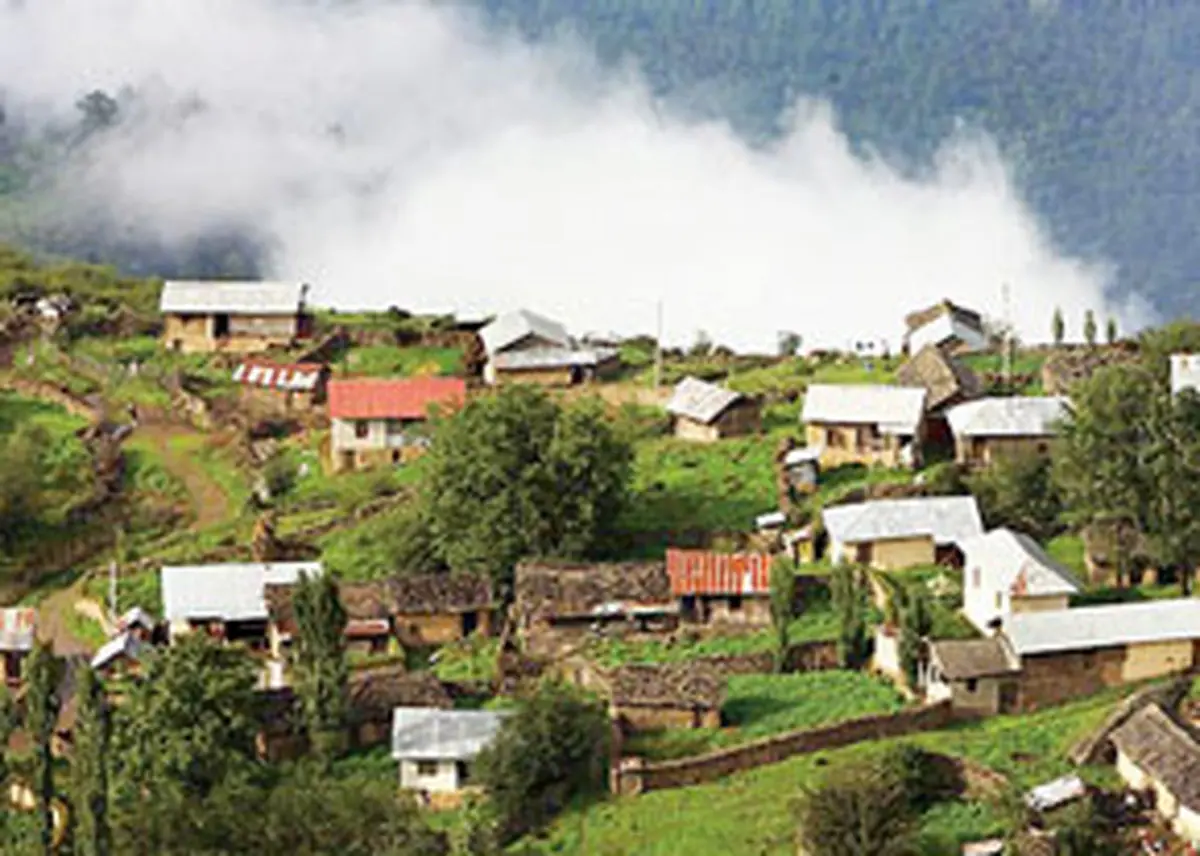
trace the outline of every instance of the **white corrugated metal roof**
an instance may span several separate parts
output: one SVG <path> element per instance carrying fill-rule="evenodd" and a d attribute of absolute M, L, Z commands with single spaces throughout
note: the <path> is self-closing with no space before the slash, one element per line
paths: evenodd
<path fill-rule="evenodd" d="M 814 384 L 806 391 L 801 421 L 831 424 L 875 424 L 884 433 L 906 435 L 915 433 L 923 417 L 926 392 L 924 388 L 858 384 Z"/>
<path fill-rule="evenodd" d="M 91 660 L 91 668 L 98 669 L 105 667 L 123 656 L 133 659 L 138 659 L 146 645 L 130 632 L 124 632 L 105 643 L 97 652 Z"/>
<path fill-rule="evenodd" d="M 285 585 L 298 583 L 301 574 L 320 575 L 323 569 L 319 562 L 298 562 L 294 563 L 261 563 L 163 567 L 161 573 L 161 585 L 165 619 L 169 621 L 213 618 L 227 621 L 267 619 L 265 588 L 268 584 Z"/>
<path fill-rule="evenodd" d="M 821 453 L 821 449 L 817 447 L 801 447 L 787 452 L 783 460 L 784 465 L 789 467 L 799 465 L 799 464 L 819 461 Z"/>
<path fill-rule="evenodd" d="M 214 313 L 252 315 L 294 315 L 300 312 L 308 286 L 302 283 L 263 282 L 259 281 L 169 281 L 164 284 L 161 299 L 161 312 L 171 314 L 210 314 Z"/>
<path fill-rule="evenodd" d="M 544 368 L 560 368 L 574 366 L 594 366 L 615 356 L 617 352 L 612 348 L 537 348 L 499 353 L 493 359 L 495 366 L 500 369 L 514 370 Z"/>
<path fill-rule="evenodd" d="M 982 534 L 983 529 L 976 500 L 970 496 L 925 497 L 877 500 L 828 508 L 821 512 L 825 527 L 834 542 L 848 544 L 929 535 L 938 544 L 957 544 Z"/>
<path fill-rule="evenodd" d="M 715 420 L 727 409 L 743 397 L 740 393 L 689 376 L 682 379 L 676 386 L 666 408 L 669 413 L 707 424 Z"/>
<path fill-rule="evenodd" d="M 927 345 L 941 345 L 957 339 L 969 351 L 976 351 L 986 349 L 988 342 L 985 333 L 974 325 L 967 323 L 955 313 L 946 312 L 924 325 L 911 331 L 908 335 L 908 341 L 911 353 L 916 353 Z"/>
<path fill-rule="evenodd" d="M 398 760 L 469 760 L 475 757 L 496 735 L 504 719 L 504 714 L 493 711 L 465 711 L 399 707 L 393 710 L 392 757 Z"/>
<path fill-rule="evenodd" d="M 959 544 L 965 555 L 965 567 L 972 572 L 978 567 L 981 575 L 981 584 L 987 591 L 1002 591 L 1031 596 L 1041 596 L 1077 593 L 1080 588 L 1072 573 L 1064 566 L 1052 559 L 1036 541 L 1028 536 L 1005 528 L 999 528 Z"/>
<path fill-rule="evenodd" d="M 1174 395 L 1185 389 L 1192 389 L 1200 392 L 1200 354 L 1175 354 L 1170 357 L 1171 369 L 1171 390 Z"/>
<path fill-rule="evenodd" d="M 482 329 L 479 334 L 488 353 L 493 354 L 532 334 L 565 348 L 570 348 L 573 344 L 565 327 L 560 323 L 525 309 L 521 309 L 501 315 L 494 321 Z"/>
<path fill-rule="evenodd" d="M 1057 431 L 1055 424 L 1069 415 L 1069 400 L 1065 397 L 989 397 L 957 405 L 947 412 L 947 418 L 954 434 L 960 436 L 1018 436 L 1022 437 L 1053 436 Z"/>
<path fill-rule="evenodd" d="M 1200 599 L 1191 598 L 1174 599 L 1076 608 L 1043 612 L 1017 613 L 1010 616 L 1002 629 L 1019 655 L 1120 646 L 1126 644 L 1161 642 L 1200 638 Z"/>

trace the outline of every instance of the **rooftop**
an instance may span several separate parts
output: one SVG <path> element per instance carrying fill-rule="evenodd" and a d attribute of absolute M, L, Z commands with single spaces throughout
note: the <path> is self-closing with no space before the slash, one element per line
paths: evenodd
<path fill-rule="evenodd" d="M 1080 589 L 1079 584 L 1070 570 L 1049 556 L 1037 542 L 1027 535 L 1004 528 L 999 528 L 961 543 L 968 568 L 979 567 L 986 580 L 985 585 L 995 590 L 1005 590 L 1020 596 L 1040 596 L 1077 593 Z"/>
<path fill-rule="evenodd" d="M 1194 736 L 1182 727 L 1158 703 L 1145 706 L 1112 733 L 1109 738 L 1116 749 L 1152 778 L 1161 784 L 1186 807 L 1194 811 L 1200 810 L 1200 748 Z"/>
<path fill-rule="evenodd" d="M 898 370 L 896 378 L 898 386 L 921 387 L 927 391 L 926 405 L 931 411 L 957 399 L 962 400 L 976 397 L 982 393 L 982 385 L 978 377 L 966 366 L 934 345 L 928 345 L 921 349 Z"/>
<path fill-rule="evenodd" d="M 831 540 L 845 544 L 931 535 L 936 544 L 959 544 L 982 534 L 983 528 L 976 499 L 970 496 L 947 496 L 873 500 L 865 502 L 827 508 L 821 514 Z"/>
<path fill-rule="evenodd" d="M 802 421 L 806 423 L 845 424 L 877 424 L 884 434 L 910 435 L 915 433 L 922 420 L 925 407 L 926 392 L 924 388 L 861 384 L 814 384 L 807 389 L 803 406 Z"/>
<path fill-rule="evenodd" d="M 674 605 L 670 581 L 663 562 L 585 563 L 525 562 L 518 565 L 515 571 L 515 601 L 519 611 L 531 618 L 563 618 L 605 614 L 615 603 L 631 607 L 668 607 Z"/>
<path fill-rule="evenodd" d="M 1052 436 L 1057 433 L 1056 423 L 1069 416 L 1068 399 L 1064 397 L 989 397 L 958 405 L 948 410 L 947 417 L 954 434 L 958 436 L 1008 436 L 1025 437 Z"/>
<path fill-rule="evenodd" d="M 433 614 L 455 612 L 468 612 L 490 609 L 494 604 L 491 581 L 487 576 L 461 573 L 434 573 L 396 576 L 387 581 L 387 603 L 394 612 L 400 614 Z"/>
<path fill-rule="evenodd" d="M 426 419 L 431 407 L 452 408 L 461 405 L 466 397 L 466 382 L 460 378 L 419 377 L 398 379 L 371 378 L 365 379 L 333 379 L 328 384 L 329 415 L 332 419 L 387 419 L 420 420 Z"/>
<path fill-rule="evenodd" d="M 721 553 L 705 550 L 668 549 L 666 555 L 667 571 L 670 581 L 672 597 L 702 594 L 733 594 L 744 595 L 767 594 L 770 589 L 769 577 L 772 560 L 768 553 Z"/>
<path fill-rule="evenodd" d="M 221 564 L 198 566 L 166 566 L 161 569 L 161 584 L 165 618 L 169 621 L 212 619 L 227 621 L 265 620 L 268 616 L 266 597 L 267 586 L 276 585 L 295 585 L 303 574 L 320 575 L 323 569 L 319 562 L 278 563 Z"/>
<path fill-rule="evenodd" d="M 956 681 L 1011 674 L 1019 672 L 1019 665 L 1013 661 L 1005 645 L 996 638 L 957 640 L 950 639 L 933 641 L 930 645 L 930 657 L 947 679 Z"/>
<path fill-rule="evenodd" d="M 1134 644 L 1200 639 L 1200 598 L 1179 598 L 1166 600 L 1074 608 L 1064 610 L 1012 614 L 1006 621 L 1003 630 L 1020 656 L 1063 651 L 1082 650 Z"/>
<path fill-rule="evenodd" d="M 556 321 L 528 310 L 520 309 L 502 315 L 481 330 L 479 334 L 489 355 L 493 355 L 531 335 L 564 348 L 573 348 L 573 343 L 565 327 Z"/>
<path fill-rule="evenodd" d="M 287 391 L 306 392 L 314 390 L 327 370 L 325 366 L 317 364 L 279 364 L 255 360 L 239 364 L 232 374 L 232 380 L 237 384 Z"/>
<path fill-rule="evenodd" d="M 453 709 L 453 700 L 442 683 L 429 671 L 408 672 L 402 663 L 373 668 L 351 671 L 347 687 L 348 704 L 352 717 L 359 721 L 390 720 L 396 708 L 405 707 L 446 710 Z"/>
<path fill-rule="evenodd" d="M 34 640 L 37 614 L 34 608 L 24 607 L 0 608 L 0 651 L 27 651 L 32 649 Z"/>
<path fill-rule="evenodd" d="M 559 347 L 541 347 L 532 349 L 502 352 L 494 356 L 494 363 L 497 368 L 517 371 L 522 370 L 595 366 L 616 356 L 618 352 L 613 348 L 597 347 L 579 348 Z"/>
<path fill-rule="evenodd" d="M 494 739 L 504 719 L 503 713 L 488 711 L 465 711 L 398 707 L 393 711 L 392 756 L 398 760 L 471 760 Z"/>
<path fill-rule="evenodd" d="M 129 632 L 123 632 L 111 639 L 102 646 L 92 658 L 90 666 L 94 669 L 102 669 L 124 657 L 135 659 L 139 658 L 146 644 Z"/>
<path fill-rule="evenodd" d="M 741 394 L 720 386 L 690 376 L 684 378 L 677 384 L 671 397 L 666 406 L 667 411 L 673 415 L 680 416 L 705 424 L 712 423 L 731 406 L 743 398 Z"/>
<path fill-rule="evenodd" d="M 300 283 L 249 281 L 169 281 L 164 284 L 161 299 L 161 312 L 168 314 L 222 314 L 263 316 L 272 315 L 296 315 L 301 311 L 308 289 L 307 285 Z"/>
<path fill-rule="evenodd" d="M 723 705 L 726 693 L 725 678 L 711 666 L 697 662 L 679 663 L 625 665 L 615 670 L 611 677 L 612 702 L 617 706 L 641 706 L 686 709 L 718 709 Z"/>

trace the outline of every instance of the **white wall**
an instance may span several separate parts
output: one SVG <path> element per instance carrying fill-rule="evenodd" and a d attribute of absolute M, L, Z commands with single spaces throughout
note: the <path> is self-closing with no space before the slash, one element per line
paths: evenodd
<path fill-rule="evenodd" d="M 388 434 L 387 427 L 388 421 L 382 419 L 368 420 L 368 435 L 364 438 L 357 438 L 355 428 L 358 420 L 333 419 L 331 425 L 331 437 L 332 447 L 334 451 L 375 450 L 393 448 L 400 448 L 412 442 L 407 435 L 416 430 L 416 425 L 406 427 L 405 434 Z"/>
<path fill-rule="evenodd" d="M 415 759 L 402 759 L 400 763 L 400 786 L 405 789 L 420 790 L 432 793 L 447 793 L 457 791 L 459 787 L 457 767 L 455 761 L 440 760 L 435 762 L 437 771 L 430 775 L 422 775 L 418 770 L 419 762 Z"/>

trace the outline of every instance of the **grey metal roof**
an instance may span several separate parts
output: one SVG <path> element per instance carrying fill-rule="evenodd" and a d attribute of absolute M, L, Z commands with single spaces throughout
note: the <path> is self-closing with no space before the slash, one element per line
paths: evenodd
<path fill-rule="evenodd" d="M 496 735 L 505 717 L 503 713 L 492 711 L 467 711 L 398 707 L 393 711 L 392 754 L 394 759 L 427 760 L 469 760 L 474 758 Z"/>
<path fill-rule="evenodd" d="M 993 397 L 980 399 L 955 406 L 947 412 L 947 418 L 954 434 L 958 436 L 1010 436 L 1027 437 L 1052 436 L 1057 433 L 1056 423 L 1069 415 L 1068 398 L 1052 396 L 1048 397 Z"/>
<path fill-rule="evenodd" d="M 1171 372 L 1171 390 L 1174 395 L 1185 389 L 1192 389 L 1200 392 L 1200 354 L 1175 354 L 1170 356 Z"/>
<path fill-rule="evenodd" d="M 118 626 L 122 628 L 129 628 L 135 626 L 140 626 L 151 631 L 155 625 L 154 619 L 140 606 L 134 606 L 123 614 L 118 620 Z"/>
<path fill-rule="evenodd" d="M 909 331 L 907 338 L 911 349 L 914 353 L 927 345 L 941 345 L 956 339 L 964 344 L 970 351 L 977 351 L 986 348 L 988 343 L 983 329 L 957 313 L 947 312 L 940 315 L 927 323 Z"/>
<path fill-rule="evenodd" d="M 36 619 L 36 610 L 30 607 L 0 608 L 0 651 L 27 651 L 32 649 L 35 637 Z"/>
<path fill-rule="evenodd" d="M 923 418 L 926 391 L 922 388 L 859 384 L 814 384 L 806 391 L 801 421 L 808 423 L 843 424 L 876 424 L 885 434 L 910 435 L 915 433 Z"/>
<path fill-rule="evenodd" d="M 493 359 L 496 368 L 512 370 L 548 368 L 560 368 L 576 366 L 591 367 L 613 357 L 617 354 L 616 349 L 595 347 L 597 348 L 537 348 L 526 350 L 498 353 Z"/>
<path fill-rule="evenodd" d="M 828 508 L 821 512 L 825 527 L 834 542 L 846 544 L 929 535 L 938 544 L 958 544 L 983 533 L 983 529 L 978 506 L 974 497 L 968 496 L 926 497 L 876 500 Z"/>
<path fill-rule="evenodd" d="M 493 322 L 481 330 L 479 334 L 488 353 L 494 354 L 532 334 L 565 348 L 571 348 L 573 343 L 565 327 L 560 323 L 525 309 L 521 309 L 501 315 Z"/>
<path fill-rule="evenodd" d="M 97 652 L 91 660 L 91 666 L 95 669 L 103 668 L 124 656 L 133 659 L 138 659 L 147 645 L 131 633 L 124 632 L 106 642 Z"/>
<path fill-rule="evenodd" d="M 784 465 L 789 467 L 807 463 L 817 462 L 820 459 L 821 449 L 816 447 L 800 447 L 787 452 L 783 461 Z"/>
<path fill-rule="evenodd" d="M 1070 570 L 1050 557 L 1038 543 L 1027 535 L 1004 528 L 999 528 L 960 544 L 965 556 L 967 569 L 980 569 L 982 587 L 990 591 L 1007 591 L 1028 596 L 1072 594 L 1080 590 L 1079 584 Z"/>
<path fill-rule="evenodd" d="M 204 619 L 234 620 L 265 620 L 268 616 L 265 592 L 266 585 L 286 585 L 298 583 L 301 574 L 320 575 L 323 569 L 319 562 L 296 562 L 292 563 L 261 563 L 163 567 L 161 573 L 161 585 L 165 616 L 168 621 Z"/>
<path fill-rule="evenodd" d="M 743 398 L 741 394 L 720 386 L 690 376 L 682 379 L 676 386 L 672 396 L 666 406 L 667 411 L 673 415 L 680 416 L 705 424 L 713 422 L 728 408 Z"/>
<path fill-rule="evenodd" d="M 295 315 L 301 310 L 308 286 L 301 283 L 246 281 L 168 281 L 164 285 L 161 297 L 161 312 L 171 314 L 209 314 L 216 313 L 242 315 Z"/>
<path fill-rule="evenodd" d="M 1002 629 L 1019 655 L 1109 647 L 1132 644 L 1200 639 L 1200 598 L 1180 598 L 1176 599 L 1075 608 L 1043 612 L 1015 613 L 1007 619 Z"/>

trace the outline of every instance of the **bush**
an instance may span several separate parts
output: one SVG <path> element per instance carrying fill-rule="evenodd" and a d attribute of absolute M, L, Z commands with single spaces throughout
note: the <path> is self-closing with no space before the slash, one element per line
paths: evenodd
<path fill-rule="evenodd" d="M 909 853 L 915 825 L 915 817 L 904 780 L 891 769 L 876 770 L 872 765 L 858 763 L 838 768 L 816 789 L 803 792 L 798 808 L 799 836 L 803 851 L 821 856 L 899 856 Z"/>

